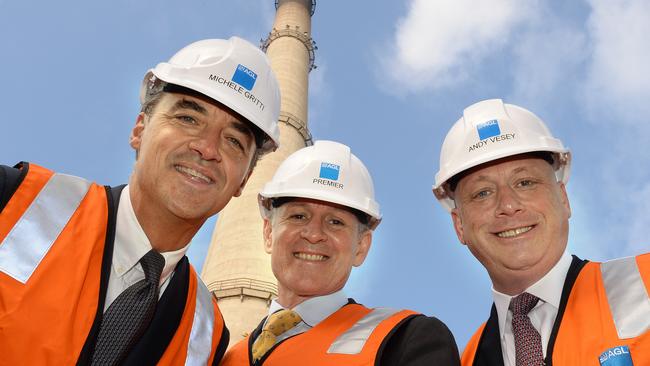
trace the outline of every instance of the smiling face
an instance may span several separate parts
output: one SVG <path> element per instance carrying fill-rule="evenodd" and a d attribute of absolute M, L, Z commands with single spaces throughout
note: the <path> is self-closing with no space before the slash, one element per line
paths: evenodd
<path fill-rule="evenodd" d="M 458 238 L 486 268 L 497 291 L 513 295 L 521 292 L 545 275 L 557 262 L 566 248 L 568 233 L 568 222 L 571 212 L 564 185 L 556 180 L 553 168 L 546 160 L 523 154 L 485 164 L 467 174 L 459 182 L 454 194 L 456 208 L 452 212 L 452 218 Z"/>
<path fill-rule="evenodd" d="M 372 235 L 371 231 L 362 228 L 356 216 L 343 206 L 310 199 L 296 199 L 273 209 L 271 218 L 264 221 L 264 235 L 266 252 L 271 254 L 272 270 L 278 281 L 279 301 L 281 305 L 291 308 L 311 297 L 327 295 L 342 289 L 347 281 L 353 266 L 360 266 L 364 261 L 371 245 Z"/>
<path fill-rule="evenodd" d="M 239 196 L 249 175 L 249 168 L 255 149 L 253 135 L 244 121 L 234 113 L 206 99 L 175 93 L 165 93 L 150 112 L 139 114 L 129 143 L 138 153 L 130 183 L 131 199 L 138 219 L 146 230 L 148 225 L 163 225 L 178 222 L 187 224 L 198 229 L 206 219 L 221 210 L 233 196 Z"/>

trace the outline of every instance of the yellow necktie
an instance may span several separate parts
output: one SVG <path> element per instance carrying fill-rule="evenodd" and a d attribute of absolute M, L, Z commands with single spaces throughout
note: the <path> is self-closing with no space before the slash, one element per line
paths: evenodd
<path fill-rule="evenodd" d="M 295 312 L 291 310 L 285 309 L 274 313 L 269 317 L 262 331 L 254 342 L 252 350 L 253 362 L 256 362 L 263 357 L 266 353 L 276 342 L 276 337 L 297 325 L 302 321 L 301 317 Z"/>

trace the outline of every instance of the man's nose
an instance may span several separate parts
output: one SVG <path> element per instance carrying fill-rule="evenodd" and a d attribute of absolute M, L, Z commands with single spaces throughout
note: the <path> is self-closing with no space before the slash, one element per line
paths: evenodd
<path fill-rule="evenodd" d="M 499 190 L 497 198 L 497 203 L 496 212 L 497 216 L 502 215 L 510 216 L 515 214 L 518 212 L 523 210 L 523 206 L 517 193 L 512 187 L 507 187 Z"/>
<path fill-rule="evenodd" d="M 189 146 L 191 150 L 196 151 L 200 155 L 203 160 L 211 160 L 222 161 L 222 156 L 220 150 L 221 145 L 221 141 L 217 138 L 212 137 L 203 135 L 205 136 L 200 136 L 190 142 Z"/>
<path fill-rule="evenodd" d="M 301 233 L 303 238 L 304 238 L 311 243 L 316 243 L 328 240 L 327 239 L 327 234 L 324 232 L 322 223 L 318 220 L 312 219 L 308 224 L 304 226 Z"/>

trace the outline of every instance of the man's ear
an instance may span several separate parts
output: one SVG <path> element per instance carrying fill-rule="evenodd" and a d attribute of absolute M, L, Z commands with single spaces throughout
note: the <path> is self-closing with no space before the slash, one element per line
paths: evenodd
<path fill-rule="evenodd" d="M 568 198 L 568 195 L 566 191 L 566 187 L 564 183 L 558 183 L 560 184 L 561 194 L 561 201 L 563 205 L 567 211 L 567 218 L 571 218 L 571 211 L 570 202 Z"/>
<path fill-rule="evenodd" d="M 461 243 L 461 244 L 466 245 L 465 239 L 464 236 L 464 231 L 462 223 L 462 220 L 458 212 L 458 208 L 454 208 L 451 212 L 451 216 L 456 233 L 458 238 Z"/>
<path fill-rule="evenodd" d="M 146 116 L 144 112 L 140 112 L 137 116 L 134 127 L 131 132 L 129 140 L 129 144 L 136 152 L 136 157 L 142 142 L 142 137 L 145 127 L 145 116 Z"/>
<path fill-rule="evenodd" d="M 372 240 L 372 230 L 365 230 L 360 236 L 355 255 L 354 259 L 353 264 L 356 267 L 360 266 L 365 260 L 371 246 Z"/>
<path fill-rule="evenodd" d="M 265 252 L 269 254 L 271 254 L 272 250 L 272 226 L 271 222 L 269 218 L 264 218 L 263 226 L 264 248 Z"/>

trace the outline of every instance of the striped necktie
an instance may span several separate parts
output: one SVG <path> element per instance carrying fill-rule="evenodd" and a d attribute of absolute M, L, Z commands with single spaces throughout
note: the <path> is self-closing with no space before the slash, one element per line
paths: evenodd
<path fill-rule="evenodd" d="M 151 250 L 144 255 L 140 260 L 146 278 L 139 281 L 129 287 L 118 296 L 104 313 L 98 336 L 92 361 L 92 365 L 116 365 L 122 362 L 132 347 L 137 342 L 151 322 L 159 296 L 159 281 L 165 261 L 161 254 Z"/>

